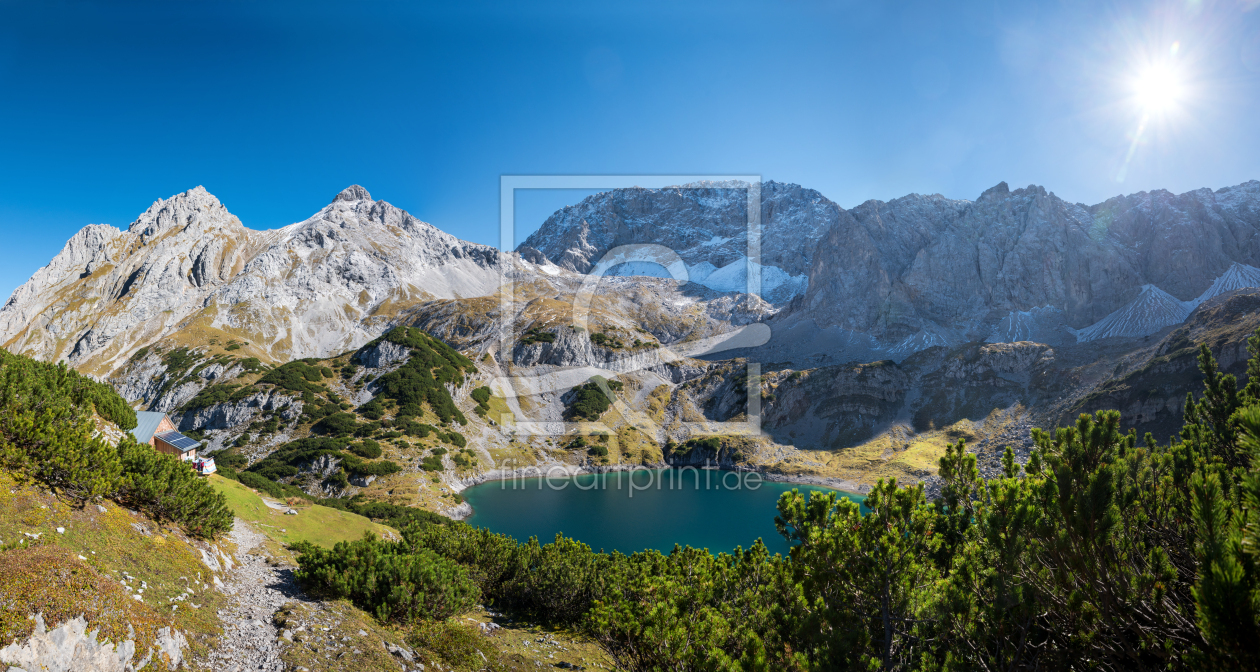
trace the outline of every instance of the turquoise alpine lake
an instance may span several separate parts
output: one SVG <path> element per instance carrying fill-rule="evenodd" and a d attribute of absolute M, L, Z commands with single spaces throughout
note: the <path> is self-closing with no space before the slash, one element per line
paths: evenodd
<path fill-rule="evenodd" d="M 778 496 L 795 488 L 805 492 L 833 492 L 824 487 L 761 480 L 759 474 L 712 470 L 679 469 L 645 470 L 548 478 L 523 478 L 488 482 L 467 488 L 462 494 L 474 510 L 467 523 L 510 536 L 522 542 L 535 535 L 541 543 L 552 543 L 557 533 L 590 545 L 592 549 L 630 553 L 652 548 L 667 553 L 676 545 L 706 548 L 714 553 L 731 551 L 737 546 L 748 549 L 759 537 L 772 552 L 786 552 L 789 547 L 774 526 Z M 838 492 L 861 504 L 863 496 Z"/>

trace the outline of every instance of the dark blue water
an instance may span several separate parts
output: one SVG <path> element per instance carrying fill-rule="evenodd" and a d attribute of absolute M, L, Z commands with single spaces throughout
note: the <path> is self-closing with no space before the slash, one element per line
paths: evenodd
<path fill-rule="evenodd" d="M 756 475 L 719 471 L 636 471 L 631 489 L 631 474 L 587 474 L 570 478 L 530 479 L 490 482 L 468 488 L 463 494 L 475 511 L 467 523 L 511 536 L 522 542 L 535 535 L 543 544 L 552 541 L 557 533 L 582 541 L 596 550 L 634 552 L 653 548 L 667 553 L 678 543 L 717 552 L 749 547 L 758 537 L 774 552 L 786 552 L 789 546 L 775 530 L 776 502 L 781 494 L 796 488 L 804 492 L 831 490 L 816 486 L 759 481 Z M 858 495 L 840 493 L 860 503 L 864 498 Z"/>

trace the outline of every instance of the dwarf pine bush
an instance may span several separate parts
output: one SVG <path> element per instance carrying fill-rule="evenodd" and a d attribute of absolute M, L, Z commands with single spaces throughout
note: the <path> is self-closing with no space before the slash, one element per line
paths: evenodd
<path fill-rule="evenodd" d="M 29 476 L 66 495 L 85 501 L 105 496 L 144 511 L 156 519 L 176 522 L 193 536 L 214 537 L 230 529 L 233 519 L 224 498 L 194 473 L 188 464 L 135 442 L 129 434 L 113 447 L 97 434 L 93 413 L 105 418 L 122 420 L 122 427 L 135 428 L 135 414 L 110 386 L 92 381 L 61 364 L 45 363 L 0 351 L 0 467 Z"/>

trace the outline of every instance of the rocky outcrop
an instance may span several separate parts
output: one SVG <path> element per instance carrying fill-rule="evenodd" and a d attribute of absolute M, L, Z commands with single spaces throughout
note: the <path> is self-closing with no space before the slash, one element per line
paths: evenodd
<path fill-rule="evenodd" d="M 1014 313 L 1050 308 L 1061 311 L 1068 326 L 1083 330 L 1138 297 L 1148 284 L 1180 301 L 1190 301 L 1204 292 L 1235 263 L 1255 264 L 1260 258 L 1260 181 L 1214 191 L 1205 189 L 1179 195 L 1158 191 L 1117 198 L 1092 206 L 1069 203 L 1037 186 L 1011 191 L 1004 182 L 971 202 L 915 194 L 889 202 L 869 201 L 847 212 L 828 229 L 810 269 L 808 294 L 803 306 L 820 325 L 834 325 L 871 335 L 890 344 L 918 333 L 940 333 L 952 344 L 991 337 L 995 324 Z"/>
<path fill-rule="evenodd" d="M 490 294 L 498 285 L 500 256 L 496 249 L 461 241 L 383 201 L 374 201 L 361 186 L 348 188 L 312 218 L 271 232 L 246 229 L 216 198 L 199 187 L 155 203 L 124 231 L 93 224 L 76 234 L 56 258 L 36 273 L 0 310 L 0 346 L 44 360 L 66 359 L 82 370 L 106 373 L 118 367 L 138 348 L 191 324 L 237 333 L 279 360 L 339 353 L 369 341 L 389 326 L 399 306 L 427 299 Z"/>
<path fill-rule="evenodd" d="M 311 461 L 300 466 L 300 469 L 303 473 L 312 475 L 320 479 L 326 479 L 339 469 L 341 460 L 335 456 L 326 454 L 318 456 Z"/>
<path fill-rule="evenodd" d="M 635 347 L 624 342 L 622 347 L 606 347 L 593 343 L 588 332 L 565 327 L 554 331 L 554 340 L 549 342 L 526 342 L 521 340 L 513 347 L 512 360 L 517 367 L 530 367 L 542 365 L 565 367 L 597 366 L 608 370 L 629 372 L 660 367 L 664 365 L 657 348 L 647 346 Z"/>
<path fill-rule="evenodd" d="M 249 424 L 260 414 L 269 411 L 274 412 L 288 422 L 300 415 L 303 404 L 277 388 L 253 394 L 238 401 L 213 404 L 207 407 L 191 409 L 176 418 L 179 428 L 184 431 L 190 430 L 229 429 Z"/>
<path fill-rule="evenodd" d="M 1202 375 L 1198 367 L 1199 343 L 1206 343 L 1212 350 L 1220 370 L 1238 377 L 1240 386 L 1246 382 L 1247 340 L 1260 326 L 1260 291 L 1251 289 L 1229 293 L 1208 301 L 1196 309 L 1185 322 L 1158 341 L 1124 356 L 1115 357 L 1114 371 L 1103 379 L 1070 395 L 1070 403 L 1050 419 L 1060 424 L 1072 422 L 1078 413 L 1104 409 L 1120 410 L 1122 426 L 1137 428 L 1140 437 L 1149 431 L 1160 441 L 1166 441 L 1180 430 L 1184 420 L 1183 413 L 1187 393 L 1202 394 Z"/>
<path fill-rule="evenodd" d="M 111 382 L 122 397 L 129 401 L 141 401 L 147 406 L 156 402 L 162 388 L 167 368 L 158 352 L 146 352 L 143 357 L 133 358 L 120 369 L 120 375 L 113 377 Z"/>
<path fill-rule="evenodd" d="M 720 445 L 716 447 L 700 444 L 684 446 L 664 456 L 667 464 L 675 468 L 687 467 L 708 468 L 717 468 L 725 470 L 743 471 L 749 469 L 743 461 L 736 448 Z"/>
<path fill-rule="evenodd" d="M 439 513 L 455 520 L 462 520 L 472 515 L 473 511 L 472 505 L 467 502 L 461 502 L 455 506 L 439 505 Z"/>
<path fill-rule="evenodd" d="M 587 273 L 609 250 L 622 245 L 650 243 L 672 249 L 685 263 L 692 281 L 724 291 L 744 291 L 744 278 L 740 275 L 748 257 L 748 184 L 702 182 L 661 189 L 618 189 L 596 195 L 556 212 L 517 249 L 524 257 L 536 263 L 549 262 L 574 272 Z M 762 296 L 781 304 L 803 291 L 815 247 L 824 230 L 844 214 L 842 209 L 816 191 L 771 181 L 753 185 L 760 196 Z"/>
<path fill-rule="evenodd" d="M 779 372 L 767 377 L 773 388 L 773 398 L 763 405 L 763 428 L 771 432 L 778 443 L 838 447 L 850 445 L 870 437 L 880 428 L 899 416 L 913 381 L 911 373 L 890 360 L 863 365 L 827 367 L 801 372 Z"/>
<path fill-rule="evenodd" d="M 1018 404 L 1028 406 L 1037 405 L 1072 387 L 1072 375 L 1057 363 L 1055 350 L 1043 344 L 1022 342 L 1018 343 L 986 344 L 974 343 L 952 349 L 936 349 L 920 353 L 902 364 L 916 374 L 916 393 L 908 402 L 904 410 L 916 431 L 947 426 L 961 419 L 981 420 L 996 409 L 1007 409 Z"/>
<path fill-rule="evenodd" d="M 80 615 L 48 631 L 41 614 L 35 616 L 35 630 L 24 644 L 15 642 L 0 650 L 0 663 L 8 664 L 10 672 L 130 672 L 154 665 L 148 669 L 178 669 L 188 645 L 183 633 L 168 627 L 161 628 L 158 632 L 154 649 L 149 650 L 141 660 L 134 661 L 136 644 L 132 638 L 116 643 L 97 641 L 97 630 L 88 631 L 87 621 Z"/>
<path fill-rule="evenodd" d="M 804 371 L 778 371 L 765 376 L 767 393 L 762 422 L 779 443 L 839 449 L 864 441 L 894 423 L 910 424 L 918 431 L 947 426 L 965 418 L 979 421 L 996 409 L 1005 409 L 1017 404 L 1030 404 L 1061 390 L 1054 386 L 1066 377 L 1055 358 L 1055 350 L 1044 344 L 1025 342 L 993 344 L 974 343 L 954 348 L 936 347 L 919 353 L 898 364 L 889 360 L 867 364 L 826 367 Z"/>
<path fill-rule="evenodd" d="M 410 352 L 408 348 L 389 341 L 382 341 L 356 354 L 357 361 L 370 368 L 386 368 L 404 362 L 408 359 Z"/>

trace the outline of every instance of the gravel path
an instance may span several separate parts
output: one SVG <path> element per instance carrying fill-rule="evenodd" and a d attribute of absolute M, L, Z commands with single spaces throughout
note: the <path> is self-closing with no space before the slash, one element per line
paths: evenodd
<path fill-rule="evenodd" d="M 237 518 L 229 537 L 237 546 L 237 566 L 227 575 L 223 591 L 230 597 L 230 605 L 218 613 L 223 622 L 224 632 L 217 647 L 200 663 L 201 667 L 224 672 L 244 672 L 248 671 L 279 672 L 284 669 L 277 640 L 279 634 L 271 619 L 274 612 L 287 602 L 300 597 L 301 592 L 293 578 L 293 568 L 269 566 L 262 547 L 265 537 L 251 528 L 246 522 Z"/>
<path fill-rule="evenodd" d="M 272 500 L 266 497 L 260 497 L 265 505 L 269 508 L 284 511 L 288 510 L 291 508 L 286 504 Z"/>

